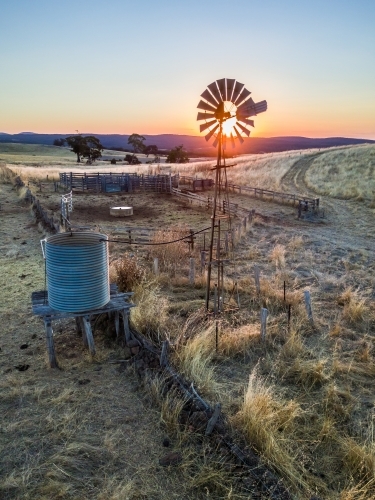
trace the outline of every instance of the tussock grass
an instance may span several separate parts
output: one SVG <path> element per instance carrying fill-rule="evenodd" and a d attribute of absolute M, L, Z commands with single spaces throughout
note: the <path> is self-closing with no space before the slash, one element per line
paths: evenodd
<path fill-rule="evenodd" d="M 276 244 L 270 253 L 270 258 L 274 263 L 276 267 L 276 269 L 281 269 L 285 268 L 286 263 L 285 259 L 285 255 L 286 251 L 285 246 L 280 244 Z"/>
<path fill-rule="evenodd" d="M 247 324 L 237 328 L 225 328 L 220 332 L 218 345 L 219 349 L 218 350 L 219 354 L 231 358 L 248 353 L 251 348 L 255 346 L 259 346 L 261 342 L 259 325 Z"/>
<path fill-rule="evenodd" d="M 294 400 L 284 401 L 276 395 L 276 390 L 259 375 L 256 367 L 251 373 L 241 408 L 232 418 L 233 425 L 241 430 L 261 455 L 267 461 L 297 487 L 307 487 L 293 449 L 293 440 L 291 431 L 296 424 L 297 417 L 301 415 L 302 411 L 299 405 Z"/>
<path fill-rule="evenodd" d="M 110 267 L 110 278 L 111 282 L 116 282 L 120 292 L 128 292 L 133 290 L 133 288 L 138 286 L 145 281 L 147 271 L 145 267 L 137 256 L 137 255 L 130 253 L 124 253 L 121 257 L 111 262 Z"/>
<path fill-rule="evenodd" d="M 343 305 L 342 317 L 344 321 L 348 324 L 352 326 L 360 326 L 364 322 L 370 320 L 371 312 L 370 308 L 368 304 L 368 300 L 362 296 L 358 289 L 354 291 L 352 287 L 348 287 L 338 296 L 337 301 L 339 305 Z"/>
<path fill-rule="evenodd" d="M 168 299 L 162 293 L 157 283 L 152 284 L 148 282 L 147 286 L 143 283 L 134 288 L 134 297 L 137 307 L 131 309 L 130 319 L 132 323 L 137 330 L 158 343 L 168 338 L 168 331 L 167 327 L 168 321 L 168 307 L 169 309 Z"/>
<path fill-rule="evenodd" d="M 16 176 L 16 174 L 9 168 L 3 163 L 0 163 L 0 183 L 3 184 L 11 184 L 13 183 Z"/>
<path fill-rule="evenodd" d="M 181 347 L 176 355 L 176 360 L 181 371 L 188 379 L 193 380 L 199 389 L 205 394 L 214 398 L 219 398 L 222 386 L 216 379 L 216 369 L 212 362 L 215 352 L 215 325 L 212 324 L 198 334 L 193 338 L 189 340 Z"/>

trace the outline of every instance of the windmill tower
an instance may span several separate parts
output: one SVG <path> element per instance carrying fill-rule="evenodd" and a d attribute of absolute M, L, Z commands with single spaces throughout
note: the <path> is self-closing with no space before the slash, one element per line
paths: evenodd
<path fill-rule="evenodd" d="M 207 275 L 206 304 L 206 309 L 209 309 L 212 272 L 214 266 L 217 270 L 217 297 L 222 297 L 223 285 L 223 272 L 224 260 L 221 255 L 220 248 L 220 242 L 221 220 L 226 219 L 230 228 L 231 220 L 229 199 L 228 197 L 226 168 L 233 165 L 226 165 L 225 154 L 228 138 L 234 148 L 236 140 L 243 144 L 245 136 L 249 137 L 250 133 L 249 126 L 254 127 L 254 121 L 249 118 L 267 110 L 267 101 L 255 103 L 250 96 L 251 92 L 246 89 L 243 84 L 233 79 L 222 78 L 211 83 L 201 95 L 201 99 L 197 107 L 199 111 L 197 117 L 197 121 L 205 121 L 200 126 L 200 132 L 207 131 L 205 138 L 207 142 L 214 137 L 213 147 L 217 147 L 217 163 L 214 167 L 215 173 L 215 188 L 211 222 L 211 234 Z M 220 203 L 219 196 L 226 198 L 226 202 Z M 216 239 L 216 255 L 214 259 L 215 237 Z M 218 213 L 221 207 L 221 214 Z M 216 309 L 216 302 L 214 308 Z"/>

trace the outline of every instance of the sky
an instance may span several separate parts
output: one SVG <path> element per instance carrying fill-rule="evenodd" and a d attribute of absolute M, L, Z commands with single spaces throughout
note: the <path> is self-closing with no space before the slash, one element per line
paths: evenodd
<path fill-rule="evenodd" d="M 375 0 L 220 0 L 33 0 L 0 0 L 0 132 L 13 133 L 26 132 L 74 134 L 78 129 L 80 133 L 159 134 L 166 133 L 200 135 L 196 114 L 200 95 L 212 81 L 222 78 L 234 78 L 244 84 L 255 101 L 267 100 L 269 110 L 256 116 L 252 137 L 292 136 L 321 137 L 351 137 L 375 139 Z"/>

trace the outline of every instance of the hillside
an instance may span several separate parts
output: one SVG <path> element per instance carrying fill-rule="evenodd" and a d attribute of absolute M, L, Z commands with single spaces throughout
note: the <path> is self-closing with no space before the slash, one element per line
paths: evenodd
<path fill-rule="evenodd" d="M 250 153 L 254 154 L 316 148 L 324 148 L 375 142 L 367 139 L 359 139 L 338 137 L 324 138 L 310 138 L 294 136 L 287 136 L 283 137 L 278 137 L 264 138 L 252 137 L 245 139 L 243 145 L 236 145 L 236 150 L 228 149 L 230 155 L 233 150 L 236 154 L 245 154 Z M 174 134 L 161 134 L 159 135 L 143 135 L 146 139 L 146 145 L 152 144 L 156 144 L 159 149 L 169 149 L 182 144 L 191 153 L 206 156 L 215 156 L 217 150 L 207 143 L 203 136 L 178 135 Z M 36 134 L 28 131 L 27 133 L 11 134 L 0 133 L 0 142 L 11 142 L 29 144 L 37 144 L 52 145 L 54 140 L 66 137 L 68 134 Z M 128 148 L 127 141 L 130 135 L 122 134 L 93 134 L 98 137 L 105 148 Z M 85 133 L 82 135 L 88 135 L 93 133 Z"/>

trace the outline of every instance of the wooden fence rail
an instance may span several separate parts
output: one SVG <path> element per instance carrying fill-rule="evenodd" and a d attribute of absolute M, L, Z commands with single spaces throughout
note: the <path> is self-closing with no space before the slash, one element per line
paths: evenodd
<path fill-rule="evenodd" d="M 90 174 L 84 173 L 60 173 L 60 185 L 69 190 L 76 189 L 74 190 L 104 192 L 110 193 L 119 192 L 132 192 L 137 190 L 163 192 L 170 193 L 173 186 L 177 186 L 177 176 L 173 176 L 164 174 L 152 175 L 148 175 L 133 173 L 114 173 L 110 172 Z"/>
<path fill-rule="evenodd" d="M 319 208 L 319 198 L 315 198 L 317 199 L 302 196 L 297 194 L 286 193 L 260 188 L 230 183 L 227 184 L 228 189 L 241 194 L 246 194 L 261 199 L 272 199 L 272 201 L 277 201 L 282 203 L 289 202 L 298 207 L 301 204 L 309 209 L 316 210 Z M 194 191 L 197 178 L 189 176 L 180 175 L 178 179 L 179 185 L 187 185 L 191 186 Z M 215 184 L 212 180 L 212 186 Z M 224 185 L 220 186 L 225 189 Z"/>

